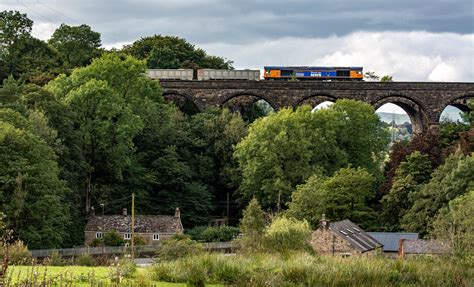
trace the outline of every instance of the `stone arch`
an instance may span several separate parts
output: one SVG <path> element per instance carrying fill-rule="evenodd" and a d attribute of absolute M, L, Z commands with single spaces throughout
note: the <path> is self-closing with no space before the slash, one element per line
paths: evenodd
<path fill-rule="evenodd" d="M 385 104 L 390 103 L 397 105 L 405 111 L 409 117 L 412 124 L 414 134 L 415 133 L 421 133 L 427 131 L 429 127 L 430 122 L 427 114 L 421 104 L 409 98 L 403 96 L 395 95 L 390 95 L 376 100 L 371 103 L 375 110 L 376 110 Z"/>
<path fill-rule="evenodd" d="M 439 115 L 438 120 L 440 123 L 442 119 L 441 117 L 443 112 L 448 106 L 452 106 L 458 109 L 462 112 L 470 112 L 471 110 L 467 104 L 468 100 L 474 100 L 474 92 L 472 93 L 467 93 L 461 97 L 455 98 L 448 102 L 444 104 L 443 105 L 440 110 L 440 114 Z"/>
<path fill-rule="evenodd" d="M 255 98 L 259 100 L 263 100 L 269 104 L 273 109 L 274 111 L 278 111 L 279 109 L 277 104 L 269 97 L 250 91 L 240 91 L 236 92 L 232 92 L 228 94 L 225 95 L 223 99 L 218 106 L 222 107 L 231 100 L 240 97 L 251 97 L 255 99 Z"/>
<path fill-rule="evenodd" d="M 185 93 L 179 91 L 173 90 L 166 90 L 164 91 L 163 92 L 163 97 L 167 100 L 173 102 L 174 102 L 181 110 L 186 103 L 191 103 L 197 112 L 204 110 L 195 102 L 193 97 Z"/>
<path fill-rule="evenodd" d="M 295 110 L 298 106 L 305 105 L 309 105 L 313 108 L 317 107 L 320 104 L 327 101 L 334 102 L 338 99 L 337 98 L 329 94 L 325 93 L 317 93 L 304 97 L 295 103 L 293 107 Z"/>

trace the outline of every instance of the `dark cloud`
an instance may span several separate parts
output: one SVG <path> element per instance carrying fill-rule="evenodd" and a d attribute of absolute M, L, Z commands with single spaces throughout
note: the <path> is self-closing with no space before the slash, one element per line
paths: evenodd
<path fill-rule="evenodd" d="M 469 34 L 474 32 L 474 9 L 472 0 L 424 0 L 420 1 L 406 0 L 391 1 L 373 0 L 360 0 L 356 1 L 344 0 L 265 0 L 118 0 L 110 1 L 84 0 L 80 1 L 72 0 L 2 0 L 1 9 L 17 9 L 27 13 L 36 22 L 51 22 L 58 25 L 63 22 L 70 24 L 86 23 L 104 35 L 103 40 L 105 44 L 134 41 L 140 37 L 156 34 L 178 35 L 196 43 L 203 44 L 219 42 L 228 43 L 250 43 L 287 37 L 314 38 L 326 37 L 331 35 L 342 36 L 358 31 L 408 31 L 419 30 L 437 33 L 442 32 L 451 32 L 461 34 Z"/>

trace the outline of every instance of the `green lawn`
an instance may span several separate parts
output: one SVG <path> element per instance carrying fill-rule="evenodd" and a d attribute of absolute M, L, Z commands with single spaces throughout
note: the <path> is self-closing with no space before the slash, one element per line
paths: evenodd
<path fill-rule="evenodd" d="M 95 267 L 73 266 L 66 266 L 62 267 L 58 266 L 9 266 L 9 274 L 12 282 L 16 283 L 20 281 L 24 281 L 28 278 L 33 281 L 35 277 L 37 282 L 53 280 L 58 283 L 61 282 L 63 286 L 66 282 L 73 282 L 75 286 L 90 286 L 92 282 L 101 283 L 111 283 L 109 276 L 112 269 L 111 267 Z M 150 283 L 158 287 L 171 287 L 186 286 L 186 284 L 151 281 Z M 149 277 L 148 268 L 137 268 L 137 280 Z"/>

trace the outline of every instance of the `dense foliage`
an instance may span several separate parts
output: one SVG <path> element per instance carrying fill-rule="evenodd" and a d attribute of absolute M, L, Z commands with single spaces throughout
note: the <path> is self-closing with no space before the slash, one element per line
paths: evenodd
<path fill-rule="evenodd" d="M 150 37 L 146 37 L 136 41 L 132 44 L 125 47 L 122 51 L 137 58 L 145 60 L 148 68 L 155 69 L 161 68 L 163 69 L 192 68 L 232 69 L 232 61 L 228 61 L 221 57 L 212 56 L 208 55 L 204 50 L 197 48 L 192 44 L 181 38 L 170 36 L 155 35 Z"/>
<path fill-rule="evenodd" d="M 350 164 L 354 166 L 367 168 L 370 172 L 377 174 L 388 139 L 388 137 L 372 107 L 366 104 L 350 100 L 340 100 L 327 109 L 322 109 L 311 113 L 309 107 L 301 107 L 296 110 L 286 109 L 257 120 L 250 126 L 248 136 L 241 141 L 236 147 L 235 156 L 239 162 L 243 177 L 240 190 L 244 198 L 257 197 L 265 208 L 273 207 L 280 203 L 286 204 L 296 186 L 303 183 L 315 172 L 321 172 L 325 175 L 331 175 L 340 168 Z"/>

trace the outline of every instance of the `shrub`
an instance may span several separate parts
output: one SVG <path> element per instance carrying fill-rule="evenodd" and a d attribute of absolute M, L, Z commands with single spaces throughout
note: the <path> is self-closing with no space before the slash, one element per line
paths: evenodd
<path fill-rule="evenodd" d="M 145 240 L 142 236 L 138 235 L 134 235 L 134 245 L 137 246 L 146 245 L 146 241 Z"/>
<path fill-rule="evenodd" d="M 135 263 L 129 259 L 127 259 L 123 258 L 119 260 L 115 266 L 113 266 L 109 273 L 109 276 L 112 282 L 117 283 L 121 283 L 124 277 L 125 278 L 133 278 L 136 272 L 137 268 Z"/>
<path fill-rule="evenodd" d="M 187 256 L 193 255 L 197 254 L 202 253 L 203 249 L 202 245 L 192 240 L 188 237 L 185 237 L 181 239 L 172 238 L 168 240 L 164 241 L 159 251 L 159 258 L 166 261 L 173 260 Z"/>
<path fill-rule="evenodd" d="M 55 252 L 52 252 L 50 256 L 49 256 L 45 262 L 45 265 L 56 266 L 61 266 L 65 265 L 65 262 L 62 257 L 59 253 L 58 251 L 53 251 Z"/>
<path fill-rule="evenodd" d="M 84 253 L 85 254 L 81 254 L 76 260 L 76 264 L 80 266 L 95 266 L 95 262 L 93 258 L 90 254 Z"/>
<path fill-rule="evenodd" d="M 32 260 L 32 256 L 30 250 L 29 252 L 28 248 L 22 241 L 18 240 L 12 244 L 8 245 L 9 264 L 16 265 L 26 265 L 31 264 Z M 4 246 L 1 246 L 0 251 L 0 258 L 3 258 L 5 250 Z"/>
<path fill-rule="evenodd" d="M 309 242 L 311 234 L 311 230 L 307 221 L 300 221 L 293 218 L 278 217 L 273 220 L 271 225 L 265 230 L 264 237 L 264 245 L 267 249 L 282 252 L 293 250 L 309 250 Z"/>
<path fill-rule="evenodd" d="M 90 247 L 98 247 L 106 245 L 104 244 L 104 240 L 101 238 L 97 238 L 95 239 L 90 243 Z"/>
<path fill-rule="evenodd" d="M 186 234 L 190 236 L 192 240 L 201 241 L 203 241 L 202 234 L 202 233 L 210 227 L 206 226 L 198 226 L 191 229 L 186 230 Z"/>
<path fill-rule="evenodd" d="M 124 239 L 116 232 L 115 231 L 111 231 L 104 234 L 103 239 L 105 246 L 123 246 L 125 243 Z"/>

